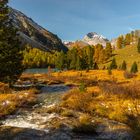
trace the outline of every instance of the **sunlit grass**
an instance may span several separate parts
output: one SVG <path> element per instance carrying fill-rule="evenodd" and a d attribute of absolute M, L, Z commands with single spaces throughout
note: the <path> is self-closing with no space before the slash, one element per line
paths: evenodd
<path fill-rule="evenodd" d="M 30 91 L 23 91 L 19 93 L 13 94 L 8 93 L 2 94 L 0 94 L 0 117 L 7 115 L 8 115 L 14 112 L 21 107 L 23 107 L 27 105 L 32 104 L 36 102 L 36 96 L 33 92 L 33 90 L 28 90 Z"/>
<path fill-rule="evenodd" d="M 85 114 L 89 114 L 91 116 L 95 116 L 104 117 L 109 119 L 114 120 L 128 124 L 133 130 L 133 128 L 136 124 L 134 123 L 132 119 L 131 121 L 129 116 L 132 116 L 139 120 L 140 112 L 140 73 L 136 73 L 135 75 L 131 75 L 131 77 L 127 77 L 125 72 L 120 70 L 112 70 L 112 74 L 110 75 L 109 75 L 107 70 L 100 70 L 78 71 L 74 71 L 70 70 L 72 71 L 65 71 L 52 73 L 51 80 L 59 80 L 63 81 L 66 85 L 76 85 L 76 88 L 65 94 L 62 98 L 62 102 L 61 102 L 59 107 L 57 106 L 50 110 L 50 113 L 54 111 L 59 113 L 60 115 L 68 117 L 71 116 L 73 117 L 76 112 L 81 112 Z M 37 75 L 39 79 L 47 79 L 47 81 L 50 77 L 48 78 L 47 74 L 43 74 L 41 75 Z M 81 91 L 79 87 L 83 82 L 86 87 L 86 91 Z M 80 126 L 80 128 L 78 124 L 78 128 L 76 125 L 76 129 L 80 130 L 81 132 L 81 128 L 83 131 L 83 126 L 85 131 L 85 125 Z M 139 131 L 139 126 L 138 126 L 136 130 L 133 131 Z M 32 75 L 32 77 L 35 77 L 36 75 Z M 140 125 L 138 121 L 137 125 Z M 128 123 L 131 122 L 131 125 Z"/>

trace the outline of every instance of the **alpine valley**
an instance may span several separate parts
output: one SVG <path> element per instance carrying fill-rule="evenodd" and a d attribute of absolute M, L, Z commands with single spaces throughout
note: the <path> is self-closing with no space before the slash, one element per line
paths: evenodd
<path fill-rule="evenodd" d="M 74 29 L 78 26 L 78 30 L 83 32 L 90 29 L 90 32 L 79 37 L 80 39 L 69 41 L 61 40 L 56 34 L 49 31 L 18 10 L 9 7 L 8 4 L 12 6 L 7 0 L 0 0 L 0 140 L 140 140 L 140 30 L 136 30 L 125 34 L 120 35 L 116 38 L 108 39 L 102 35 L 95 32 L 94 30 L 98 31 L 102 29 L 108 30 L 95 24 L 97 19 L 104 27 L 104 21 L 106 21 L 106 12 L 111 12 L 107 16 L 109 19 L 108 23 L 125 18 L 117 18 L 119 11 L 114 12 L 113 5 L 110 6 L 111 1 L 91 0 L 89 4 L 86 0 L 43 0 L 30 0 L 22 1 L 16 0 L 11 4 L 19 5 L 27 10 L 31 10 L 35 16 L 40 16 L 34 10 L 40 10 L 42 19 L 46 14 L 49 22 L 45 24 L 56 23 L 54 30 L 55 32 L 57 27 L 66 38 L 65 34 L 72 35 L 66 30 L 62 30 L 67 28 L 71 25 L 73 34 L 80 33 Z M 123 4 L 123 1 L 116 1 L 120 8 Z M 119 10 L 122 11 L 127 9 L 127 2 L 124 9 Z M 113 32 L 117 31 L 114 24 Z M 90 8 L 91 3 L 96 8 Z M 68 22 L 66 17 L 71 18 Z M 36 2 L 41 4 L 36 6 Z M 77 23 L 73 26 L 72 22 Z M 131 13 L 131 10 L 125 12 Z M 63 29 L 59 26 L 65 26 Z M 139 4 L 132 3 L 136 6 Z M 133 17 L 140 16 L 137 14 Z M 47 4 L 42 5 L 42 2 Z M 86 7 L 89 10 L 85 11 Z M 134 8 L 139 12 L 139 9 Z M 113 15 L 113 20 L 110 16 Z M 132 17 L 130 15 L 126 17 Z M 34 6 L 39 8 L 34 8 Z"/>

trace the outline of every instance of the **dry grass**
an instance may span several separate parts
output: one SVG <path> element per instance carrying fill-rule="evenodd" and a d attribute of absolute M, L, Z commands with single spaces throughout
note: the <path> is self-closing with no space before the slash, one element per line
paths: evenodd
<path fill-rule="evenodd" d="M 99 114 L 99 115 L 120 121 L 124 121 L 126 120 L 125 113 L 129 113 L 138 114 L 139 110 L 139 95 L 138 95 L 140 91 L 139 88 L 140 83 L 134 81 L 139 81 L 140 79 L 140 75 L 139 73 L 133 77 L 129 78 L 124 77 L 124 71 L 114 70 L 112 71 L 112 75 L 108 75 L 106 70 L 91 70 L 87 71 L 68 71 L 52 73 L 51 79 L 55 80 L 59 79 L 59 80 L 69 84 L 68 85 L 74 84 L 79 85 L 83 81 L 87 88 L 87 92 L 82 92 L 82 93 L 77 89 L 70 92 L 63 97 L 63 101 L 61 105 L 67 108 L 85 112 L 88 112 L 92 114 Z M 24 78 L 27 77 L 32 77 L 40 79 L 46 79 L 48 78 L 47 74 L 41 74 L 37 75 L 35 74 L 30 75 L 32 74 L 23 76 Z"/>
<path fill-rule="evenodd" d="M 51 74 L 53 75 L 51 77 L 46 74 L 23 74 L 21 77 L 22 80 L 32 79 L 33 80 L 37 79 L 39 81 L 43 81 L 47 83 L 50 81 L 64 82 L 65 83 L 68 85 L 79 85 L 83 80 L 87 86 L 92 86 L 97 84 L 97 82 L 102 81 L 117 81 L 117 83 L 127 83 L 140 80 L 140 73 L 137 73 L 137 75 L 130 77 L 132 78 L 127 78 L 128 74 L 127 76 L 125 76 L 124 71 L 118 70 L 112 70 L 112 75 L 108 75 L 108 71 L 106 70 L 89 70 L 88 72 L 86 71 L 74 71 L 70 70 L 72 71 L 55 72 Z"/>
<path fill-rule="evenodd" d="M 131 79 L 124 77 L 124 71 L 118 70 L 112 70 L 112 75 L 108 75 L 108 71 L 106 70 L 89 70 L 89 72 L 83 71 L 66 71 L 59 73 L 57 73 L 59 72 L 51 74 L 54 75 L 52 76 L 58 78 L 65 82 L 70 82 L 79 83 L 81 81 L 86 81 L 84 82 L 88 84 L 93 84 L 99 81 L 112 81 L 114 80 L 118 82 L 118 83 L 131 82 L 135 80 L 140 80 L 140 75 L 139 73 L 136 75 L 132 77 L 131 78 Z"/>
<path fill-rule="evenodd" d="M 63 114 L 61 115 L 68 116 L 72 113 L 68 111 L 71 110 L 78 112 L 87 113 L 91 115 L 97 115 L 101 117 L 105 117 L 114 120 L 121 122 L 126 123 L 137 133 L 136 136 L 138 136 L 138 133 L 140 129 L 140 95 L 140 72 L 135 75 L 131 75 L 128 73 L 124 73 L 124 71 L 114 70 L 112 70 L 112 75 L 108 75 L 108 74 L 107 70 L 90 70 L 88 71 L 66 71 L 59 73 L 52 73 L 52 77 L 50 78 L 58 79 L 64 82 L 65 83 L 69 83 L 68 85 L 74 84 L 79 85 L 83 81 L 86 86 L 87 90 L 85 92 L 81 92 L 78 88 L 71 91 L 63 96 L 61 105 L 60 105 L 59 112 Z M 84 125 L 78 125 L 80 126 L 75 128 L 79 131 L 88 128 Z M 47 78 L 47 75 L 43 74 L 45 75 L 39 75 L 39 78 Z M 61 110 L 60 108 L 64 108 L 67 110 Z M 132 117 L 136 119 L 131 119 Z M 79 120 L 79 124 L 81 123 Z"/>
<path fill-rule="evenodd" d="M 85 112 L 87 110 L 88 104 L 92 99 L 92 94 L 90 93 L 85 93 L 81 92 L 77 89 L 75 90 L 73 90 L 68 93 L 69 94 L 64 95 L 62 99 L 63 99 L 63 101 L 61 105 L 61 106 L 71 109 L 79 111 L 83 111 Z"/>
<path fill-rule="evenodd" d="M 22 91 L 22 92 L 15 94 L 17 93 L 13 94 L 0 94 L 0 117 L 2 117 L 6 115 L 8 115 L 14 112 L 21 107 L 28 106 L 26 105 L 34 104 L 36 101 L 36 96 L 33 92 L 27 91 Z"/>
<path fill-rule="evenodd" d="M 116 58 L 117 64 L 119 67 L 125 59 L 126 62 L 127 64 L 127 69 L 129 72 L 134 61 L 136 61 L 138 65 L 138 69 L 140 70 L 140 55 L 137 50 L 137 45 L 129 45 L 125 47 L 124 48 L 115 50 L 115 51 L 112 53 L 116 55 L 112 57 L 115 57 Z"/>
<path fill-rule="evenodd" d="M 93 115 L 97 115 L 101 117 L 105 117 L 114 120 L 125 123 L 127 123 L 134 131 L 133 127 L 135 128 L 135 132 L 137 132 L 140 128 L 140 101 L 140 82 L 128 83 L 130 84 L 124 85 L 118 84 L 115 82 L 109 82 L 111 83 L 105 82 L 101 82 L 103 83 L 99 83 L 99 87 L 97 87 L 101 90 L 97 90 L 96 88 L 88 88 L 87 92 L 84 93 L 79 91 L 78 89 L 75 89 L 71 91 L 67 94 L 63 96 L 63 100 L 61 105 L 65 108 L 90 114 L 91 116 Z M 129 122 L 130 120 L 128 116 L 132 116 L 136 118 L 136 119 L 131 121 L 131 125 Z M 137 121 L 137 127 L 136 125 L 135 120 Z"/>

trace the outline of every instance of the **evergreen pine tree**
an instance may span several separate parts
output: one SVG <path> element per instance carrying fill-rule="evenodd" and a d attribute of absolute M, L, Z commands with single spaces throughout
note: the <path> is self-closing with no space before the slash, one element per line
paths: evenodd
<path fill-rule="evenodd" d="M 139 37 L 137 47 L 138 53 L 140 53 L 140 39 Z"/>
<path fill-rule="evenodd" d="M 11 84 L 12 84 L 18 79 L 21 74 L 23 70 L 22 62 L 23 56 L 21 52 L 21 48 L 19 40 L 17 34 L 17 29 L 14 28 L 11 21 L 13 19 L 10 19 L 9 14 L 9 10 L 7 5 L 8 1 L 9 0 L 1 0 L 0 3 L 0 81 L 5 82 Z"/>
<path fill-rule="evenodd" d="M 117 42 L 117 48 L 120 49 L 124 47 L 124 41 L 123 36 L 119 36 L 121 37 L 118 37 Z"/>
<path fill-rule="evenodd" d="M 88 63 L 87 61 L 88 65 L 88 68 L 91 69 L 93 68 L 93 57 L 94 51 L 93 47 L 89 46 L 87 47 L 87 51 Z"/>
<path fill-rule="evenodd" d="M 131 34 L 126 34 L 124 42 L 125 42 L 125 45 L 130 45 L 131 39 Z"/>
<path fill-rule="evenodd" d="M 76 68 L 76 70 L 81 70 L 82 69 L 81 66 L 82 65 L 81 62 L 81 57 L 80 59 L 79 55 L 77 55 Z"/>
<path fill-rule="evenodd" d="M 103 50 L 103 46 L 101 44 L 97 44 L 95 47 L 94 57 L 94 61 L 97 63 L 100 63 L 101 58 L 100 57 L 101 55 L 100 54 Z"/>
<path fill-rule="evenodd" d="M 114 57 L 110 65 L 110 69 L 117 69 L 117 65 L 116 60 Z"/>
<path fill-rule="evenodd" d="M 93 58 L 95 62 L 98 62 L 99 56 L 99 50 L 97 45 L 96 44 L 94 54 Z"/>
<path fill-rule="evenodd" d="M 138 71 L 138 67 L 136 62 L 134 62 L 131 67 L 131 73 L 137 73 Z"/>
<path fill-rule="evenodd" d="M 103 48 L 101 51 L 100 49 L 99 60 L 98 58 L 98 63 L 104 63 L 106 59 L 105 50 Z"/>
<path fill-rule="evenodd" d="M 88 69 L 89 69 L 88 60 L 88 56 L 85 49 L 82 49 L 82 57 L 81 62 L 82 64 L 81 65 L 83 70 Z"/>
<path fill-rule="evenodd" d="M 77 50 L 75 48 L 71 50 L 71 53 L 70 58 L 71 56 L 70 61 L 70 69 L 76 69 L 76 62 L 77 54 Z"/>
<path fill-rule="evenodd" d="M 112 48 L 111 43 L 107 42 L 106 44 L 105 53 L 106 60 L 110 58 L 112 55 Z"/>
<path fill-rule="evenodd" d="M 123 61 L 121 68 L 122 70 L 126 70 L 127 69 L 127 65 L 125 61 Z"/>
<path fill-rule="evenodd" d="M 65 67 L 65 55 L 63 51 L 59 52 L 58 51 L 56 63 L 56 67 L 60 70 L 63 70 Z"/>
<path fill-rule="evenodd" d="M 67 50 L 69 51 L 66 53 L 66 68 L 69 69 L 70 69 L 71 57 L 71 50 Z"/>

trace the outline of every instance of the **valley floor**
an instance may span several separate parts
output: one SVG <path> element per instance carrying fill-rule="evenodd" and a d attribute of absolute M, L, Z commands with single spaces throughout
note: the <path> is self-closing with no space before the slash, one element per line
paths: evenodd
<path fill-rule="evenodd" d="M 16 136 L 31 139 L 50 139 L 54 140 L 58 138 L 63 140 L 64 139 L 79 139 L 84 140 L 91 139 L 89 140 L 104 139 L 108 140 L 112 139 L 119 140 L 127 139 L 129 140 L 136 139 L 138 140 L 140 137 L 139 133 L 140 129 L 140 81 L 140 74 L 133 75 L 129 76 L 124 72 L 115 70 L 110 74 L 105 70 L 92 70 L 88 71 L 68 71 L 45 74 L 22 74 L 20 83 L 27 81 L 37 81 L 37 83 L 40 83 L 41 89 L 41 94 L 36 95 L 38 100 L 38 102 L 31 106 L 20 110 L 18 112 L 16 115 L 11 115 L 4 121 L 2 121 L 2 125 L 0 129 L 1 137 L 4 138 L 7 132 L 15 138 Z M 22 123 L 24 128 L 17 128 L 22 126 Z"/>

